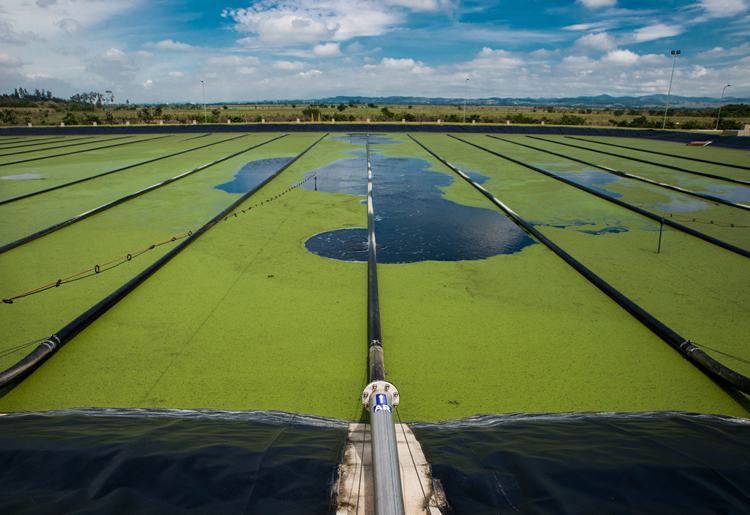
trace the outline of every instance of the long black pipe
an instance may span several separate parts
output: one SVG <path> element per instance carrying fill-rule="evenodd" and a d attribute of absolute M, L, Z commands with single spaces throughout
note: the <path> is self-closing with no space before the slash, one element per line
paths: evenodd
<path fill-rule="evenodd" d="M 652 315 L 569 254 L 480 185 L 475 182 L 463 172 L 410 135 L 411 139 L 443 164 L 460 176 L 498 207 L 520 227 L 545 245 L 604 293 L 616 302 L 655 334 L 675 349 L 703 372 L 711 377 L 733 386 L 742 392 L 750 394 L 750 378 L 743 375 L 731 369 L 709 356 L 691 341 L 682 336 Z"/>
<path fill-rule="evenodd" d="M 74 143 L 67 143 L 62 145 L 58 145 L 42 148 L 30 149 L 0 154 L 0 157 L 12 156 L 24 154 L 44 151 L 83 145 L 95 144 L 97 143 L 117 140 L 122 139 L 129 137 L 130 136 L 120 136 L 118 137 L 102 139 L 93 142 L 89 141 L 78 142 Z M 6 149 L 0 149 L 1 151 Z"/>
<path fill-rule="evenodd" d="M 530 135 L 528 137 L 542 141 L 598 153 L 611 156 L 618 158 L 639 162 L 656 166 L 663 168 L 679 171 L 690 174 L 714 179 L 743 185 L 750 186 L 750 181 L 748 181 L 720 176 L 715 174 L 697 171 L 671 165 L 615 153 L 574 144 L 561 142 Z"/>
<path fill-rule="evenodd" d="M 372 170 L 370 158 L 369 142 L 366 142 L 367 185 L 368 253 L 368 335 L 369 365 L 369 381 L 384 381 L 385 377 L 380 318 L 377 272 L 377 264 L 374 209 L 372 194 Z"/>
<path fill-rule="evenodd" d="M 254 188 L 241 196 L 237 200 L 217 214 L 213 218 L 152 264 L 126 283 L 67 324 L 39 345 L 25 357 L 9 368 L 0 373 L 0 388 L 16 384 L 28 376 L 62 347 L 156 272 L 254 194 L 292 165 L 329 134 L 324 134 L 294 158 Z"/>
<path fill-rule="evenodd" d="M 125 202 L 199 172 L 254 149 L 287 136 L 284 134 L 254 145 L 239 151 L 202 165 L 147 187 L 121 197 L 63 221 L 23 237 L 4 245 L 0 245 L 0 254 L 4 253 L 17 247 L 35 240 L 109 209 Z"/>
<path fill-rule="evenodd" d="M 750 258 L 750 251 L 698 231 L 667 218 L 662 217 L 644 209 L 610 196 L 591 188 L 560 176 L 536 166 L 529 164 L 474 143 L 457 137 L 452 135 L 447 136 L 501 158 L 537 172 L 569 185 L 648 218 L 715 245 L 740 255 Z"/>
<path fill-rule="evenodd" d="M 25 147 L 42 145 L 68 141 L 79 141 L 85 139 L 92 139 L 97 136 L 87 136 L 72 138 L 66 138 L 62 136 L 57 136 L 52 138 L 44 138 L 40 140 L 33 140 L 33 143 L 28 143 L 28 141 L 23 138 L 16 141 L 6 142 L 0 142 L 0 150 L 5 150 Z M 26 141 L 24 144 L 18 144 L 24 141 Z"/>
<path fill-rule="evenodd" d="M 0 163 L 0 166 L 6 166 L 35 161 L 54 158 L 71 155 L 94 151 L 137 143 L 141 143 L 161 139 L 172 136 L 171 134 L 161 136 L 130 141 L 113 144 L 97 147 L 86 149 L 78 150 L 57 154 L 45 156 L 41 156 L 8 162 Z"/>
<path fill-rule="evenodd" d="M 629 146 L 616 144 L 609 142 L 605 142 L 572 136 L 564 136 L 567 138 L 587 142 L 595 143 L 608 146 L 639 151 L 641 152 L 678 158 L 686 160 L 710 164 L 748 170 L 750 170 L 750 166 L 746 166 L 731 164 L 715 161 L 693 157 L 681 156 L 683 155 L 669 153 Z"/>
<path fill-rule="evenodd" d="M 0 201 L 0 205 L 3 205 L 53 191 L 105 176 L 137 167 L 155 162 L 175 156 L 184 154 L 211 146 L 248 136 L 251 134 L 244 134 L 203 145 L 179 151 L 123 166 L 97 174 L 47 188 L 28 193 Z"/>
<path fill-rule="evenodd" d="M 535 150 L 597 168 L 604 171 L 624 178 L 633 179 L 663 188 L 689 195 L 708 201 L 746 210 L 750 210 L 750 205 L 732 202 L 712 195 L 698 192 L 658 181 L 612 168 L 573 157 L 560 153 L 511 140 L 490 135 L 486 135 L 491 138 Z"/>

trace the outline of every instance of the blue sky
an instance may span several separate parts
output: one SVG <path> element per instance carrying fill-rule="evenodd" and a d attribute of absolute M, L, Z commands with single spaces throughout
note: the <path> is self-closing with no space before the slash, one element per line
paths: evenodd
<path fill-rule="evenodd" d="M 303 98 L 339 95 L 400 95 L 464 97 L 511 96 L 553 97 L 604 94 L 639 95 L 667 92 L 673 47 L 682 50 L 672 92 L 681 95 L 719 96 L 725 83 L 733 84 L 728 95 L 750 97 L 750 0 L 631 1 L 623 0 L 501 0 L 490 2 L 447 0 L 261 0 L 257 1 L 95 0 L 4 0 L 0 6 L 0 90 L 7 91 L 17 86 L 48 88 L 63 96 L 82 91 L 112 89 L 117 101 L 201 101 L 200 79 L 206 80 L 208 101 Z"/>

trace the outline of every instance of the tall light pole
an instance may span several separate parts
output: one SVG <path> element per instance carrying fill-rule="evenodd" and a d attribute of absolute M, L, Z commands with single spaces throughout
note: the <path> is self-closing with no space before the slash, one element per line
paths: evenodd
<path fill-rule="evenodd" d="M 676 61 L 677 57 L 682 53 L 679 49 L 677 50 L 672 50 L 671 55 L 673 56 L 673 60 L 671 73 L 666 103 L 662 129 L 665 129 L 668 111 L 669 103 L 669 98 L 671 94 L 672 83 L 673 79 Z"/>
<path fill-rule="evenodd" d="M 202 91 L 203 108 L 204 114 L 204 123 L 208 124 L 207 123 L 207 114 L 205 96 L 205 81 L 201 79 Z"/>
<path fill-rule="evenodd" d="M 723 89 L 722 92 L 720 100 L 720 104 L 718 109 L 716 125 L 716 130 L 718 131 L 719 130 L 720 118 L 721 110 L 722 106 L 721 101 L 723 101 L 724 96 L 725 92 L 728 87 L 731 87 L 731 84 L 726 84 Z"/>
<path fill-rule="evenodd" d="M 463 122 L 465 125 L 466 121 L 466 109 L 467 105 L 468 85 L 469 79 L 468 76 L 465 80 L 464 102 L 463 117 Z"/>
<path fill-rule="evenodd" d="M 109 90 L 105 90 L 105 116 L 106 120 L 104 121 L 111 123 L 112 121 L 112 110 L 114 102 L 114 96 L 113 91 Z M 110 106 L 108 111 L 106 107 L 107 103 Z M 108 114 L 111 116 L 107 117 L 107 115 Z"/>

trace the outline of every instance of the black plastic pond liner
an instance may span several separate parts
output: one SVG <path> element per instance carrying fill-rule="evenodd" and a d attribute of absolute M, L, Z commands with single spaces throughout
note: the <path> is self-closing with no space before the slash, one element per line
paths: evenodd
<path fill-rule="evenodd" d="M 432 477 L 441 482 L 450 506 L 456 514 L 634 514 L 690 514 L 747 513 L 750 500 L 750 420 L 664 411 L 664 413 L 540 414 L 485 415 L 452 422 L 410 424 L 431 466 Z"/>
<path fill-rule="evenodd" d="M 29 149 L 0 154 L 0 157 L 12 156 L 49 150 L 53 150 L 75 146 L 86 145 L 123 139 L 130 136 L 119 136 L 117 137 L 98 140 L 94 142 L 88 141 L 69 143 L 42 148 Z M 78 139 L 91 139 L 89 138 L 75 138 Z M 0 149 L 1 151 L 6 149 Z"/>
<path fill-rule="evenodd" d="M 445 133 L 449 132 L 511 134 L 545 134 L 629 137 L 687 143 L 691 141 L 712 141 L 713 146 L 750 150 L 750 138 L 745 137 L 712 135 L 698 133 L 645 129 L 602 128 L 566 126 L 514 125 L 399 124 L 395 123 L 374 124 L 360 123 L 266 123 L 264 124 L 229 124 L 110 126 L 44 127 L 16 127 L 0 128 L 0 136 L 103 134 L 132 134 L 226 132 L 341 132 L 351 133 L 420 132 Z"/>
<path fill-rule="evenodd" d="M 0 151 L 26 147 L 65 142 L 85 140 L 93 139 L 96 136 L 85 136 L 83 137 L 69 138 L 57 137 L 41 140 L 35 140 L 35 142 L 31 143 L 26 142 L 22 144 L 18 144 L 27 140 L 22 139 L 15 141 L 13 145 L 9 145 L 1 146 L 9 142 L 0 142 Z M 60 148 L 59 146 L 54 148 Z"/>
<path fill-rule="evenodd" d="M 260 515 L 305 514 L 333 513 L 333 488 L 347 433 L 347 424 L 341 421 L 277 412 L 228 412 L 173 410 L 115 410 L 101 409 L 6 415 L 0 418 L 0 513 L 37 515 L 125 513 L 142 514 L 256 514 Z"/>
<path fill-rule="evenodd" d="M 566 138 L 608 146 L 632 150 L 646 153 L 678 158 L 685 160 L 710 164 L 746 170 L 750 170 L 750 166 L 746 166 L 726 163 L 682 155 L 635 147 L 617 144 L 609 142 L 600 141 L 574 136 L 566 136 Z"/>
<path fill-rule="evenodd" d="M 10 203 L 71 186 L 130 169 L 155 162 L 172 157 L 184 154 L 222 143 L 235 140 L 250 135 L 248 134 L 241 135 L 232 137 L 211 143 L 164 155 L 120 167 L 97 174 L 72 181 L 47 188 L 35 191 L 0 201 L 0 205 Z M 150 140 L 140 140 L 144 142 Z"/>
<path fill-rule="evenodd" d="M 709 173 L 692 170 L 676 166 L 624 155 L 584 146 L 552 140 L 535 136 L 529 135 L 529 137 L 535 139 L 546 142 L 570 147 L 611 156 L 632 161 L 649 164 L 663 168 L 674 170 L 690 174 L 728 182 L 750 186 L 750 181 L 731 178 Z"/>
<path fill-rule="evenodd" d="M 750 251 L 701 232 L 667 218 L 661 216 L 592 188 L 530 164 L 524 162 L 474 143 L 449 134 L 448 136 L 476 148 L 544 175 L 586 192 L 643 216 L 720 247 L 742 256 L 750 258 Z"/>
<path fill-rule="evenodd" d="M 91 148 L 78 150 L 57 154 L 23 159 L 10 162 L 0 163 L 0 166 L 6 166 L 29 162 L 66 156 L 100 150 L 122 146 L 139 143 L 147 142 L 165 138 L 171 135 L 164 135 L 161 136 L 117 143 Z M 121 138 L 112 138 L 115 139 L 123 139 Z"/>
<path fill-rule="evenodd" d="M 324 134 L 278 170 L 252 189 L 239 197 L 231 204 L 161 257 L 126 283 L 73 320 L 40 344 L 30 353 L 8 369 L 0 372 L 0 388 L 14 386 L 28 376 L 62 347 L 141 284 L 162 267 L 254 194 L 292 165 L 328 135 Z"/>
<path fill-rule="evenodd" d="M 0 246 L 0 254 L 73 224 L 149 192 L 157 189 L 204 170 L 259 147 L 272 142 L 286 136 L 287 135 L 280 135 L 218 159 L 172 177 L 89 210 L 85 212 L 9 243 Z"/>
<path fill-rule="evenodd" d="M 750 378 L 731 369 L 709 356 L 691 341 L 682 336 L 652 315 L 573 257 L 506 205 L 456 167 L 410 135 L 412 140 L 450 169 L 459 175 L 498 207 L 518 225 L 550 249 L 589 281 L 616 302 L 649 329 L 691 362 L 700 370 L 724 385 L 733 387 L 750 395 Z"/>
<path fill-rule="evenodd" d="M 617 170 L 606 166 L 597 164 L 542 148 L 495 136 L 487 135 L 487 137 L 515 145 L 524 147 L 590 166 L 594 167 L 617 176 L 636 180 L 667 189 L 699 198 L 712 202 L 750 211 L 750 206 L 726 200 L 709 194 L 697 192 L 644 177 Z"/>

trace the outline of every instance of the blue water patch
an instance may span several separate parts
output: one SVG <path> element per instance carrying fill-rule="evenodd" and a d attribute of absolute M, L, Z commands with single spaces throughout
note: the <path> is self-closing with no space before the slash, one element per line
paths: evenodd
<path fill-rule="evenodd" d="M 723 185 L 712 185 L 707 188 L 715 196 L 731 202 L 750 203 L 750 188 L 743 186 L 726 185 L 722 184 Z"/>
<path fill-rule="evenodd" d="M 317 179 L 308 181 L 303 184 L 304 188 L 312 190 L 316 189 L 325 192 L 337 192 L 355 195 L 365 196 L 367 192 L 366 159 L 364 152 L 358 153 L 359 157 L 346 158 L 340 159 L 318 169 L 310 171 L 305 174 L 305 178 L 315 175 Z"/>
<path fill-rule="evenodd" d="M 367 261 L 368 253 L 367 229 L 363 228 L 347 228 L 322 233 L 315 235 L 307 240 L 305 244 L 308 251 L 321 256 L 344 261 L 353 261 L 362 262 Z"/>
<path fill-rule="evenodd" d="M 586 186 L 598 192 L 614 198 L 622 197 L 622 194 L 608 190 L 605 186 L 622 180 L 620 178 L 610 173 L 598 170 L 589 169 L 578 172 L 568 172 L 552 171 L 550 172 L 581 185 Z"/>
<path fill-rule="evenodd" d="M 214 188 L 230 193 L 236 193 L 243 194 L 253 189 L 293 159 L 292 157 L 279 157 L 252 161 L 245 164 L 234 176 L 230 181 L 214 186 Z"/>
<path fill-rule="evenodd" d="M 454 177 L 430 169 L 430 163 L 422 159 L 403 157 L 388 157 L 372 153 L 373 185 L 373 199 L 378 263 L 400 263 L 426 261 L 452 261 L 485 259 L 494 255 L 518 252 L 535 241 L 506 217 L 494 210 L 468 206 L 445 199 L 443 190 L 454 182 Z M 365 261 L 367 256 L 367 231 L 362 228 L 348 228 L 318 234 L 308 239 L 306 245 L 308 250 L 321 256 L 348 261 Z M 318 185 L 321 190 L 321 178 L 330 170 L 337 176 L 330 184 L 340 184 L 349 194 L 364 194 L 366 190 L 366 165 L 363 159 L 342 159 L 319 171 Z"/>
<path fill-rule="evenodd" d="M 536 227 L 549 227 L 561 229 L 574 228 L 573 230 L 584 233 L 593 235 L 614 234 L 626 232 L 630 229 L 616 223 L 606 223 L 606 226 L 600 229 L 596 229 L 592 228 L 602 224 L 592 221 L 576 220 L 553 223 L 530 222 Z M 587 229 L 583 227 L 592 227 Z"/>
<path fill-rule="evenodd" d="M 650 205 L 651 208 L 665 212 L 671 213 L 682 212 L 692 212 L 710 208 L 712 206 L 704 201 L 696 199 L 690 199 L 676 195 L 674 196 L 670 196 L 670 201 L 666 203 L 658 203 Z"/>
<path fill-rule="evenodd" d="M 594 235 L 599 235 L 606 234 L 627 232 L 629 230 L 625 227 L 621 226 L 611 226 L 596 230 L 588 230 L 582 229 L 578 231 L 581 232 Z"/>
<path fill-rule="evenodd" d="M 473 181 L 478 184 L 483 184 L 490 178 L 476 171 L 471 171 L 464 169 L 461 170 Z"/>
<path fill-rule="evenodd" d="M 355 133 L 350 133 L 348 134 L 335 136 L 330 139 L 345 141 L 352 144 L 364 146 L 368 141 L 371 145 L 378 144 L 400 144 L 404 142 L 401 140 L 395 139 L 385 134 L 369 133 L 371 134 Z"/>

